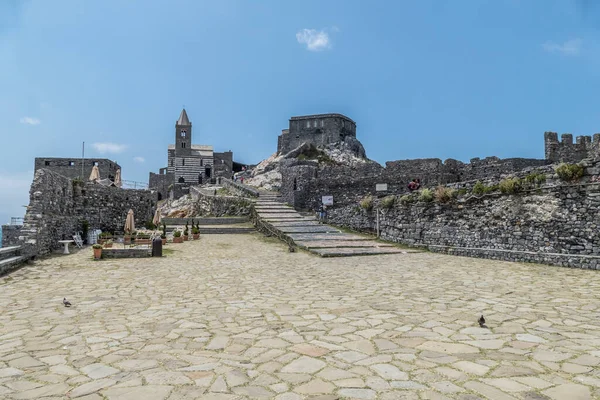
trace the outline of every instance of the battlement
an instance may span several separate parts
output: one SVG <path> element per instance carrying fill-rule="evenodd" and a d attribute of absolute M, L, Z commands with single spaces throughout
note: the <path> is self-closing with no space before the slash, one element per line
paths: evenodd
<path fill-rule="evenodd" d="M 562 135 L 559 143 L 557 132 L 544 132 L 545 154 L 545 158 L 553 163 L 560 162 L 578 162 L 585 158 L 597 158 L 600 154 L 600 133 L 597 133 L 592 136 L 577 136 L 574 144 L 573 139 L 573 135 L 568 133 Z"/>

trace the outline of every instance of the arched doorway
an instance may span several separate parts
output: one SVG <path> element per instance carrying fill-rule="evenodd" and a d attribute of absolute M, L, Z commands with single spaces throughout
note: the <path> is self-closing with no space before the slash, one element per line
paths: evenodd
<path fill-rule="evenodd" d="M 205 174 L 207 178 L 211 178 L 211 169 L 210 167 L 206 167 L 205 170 Z"/>
<path fill-rule="evenodd" d="M 178 183 L 185 183 L 185 181 L 184 177 L 181 177 L 178 179 Z"/>

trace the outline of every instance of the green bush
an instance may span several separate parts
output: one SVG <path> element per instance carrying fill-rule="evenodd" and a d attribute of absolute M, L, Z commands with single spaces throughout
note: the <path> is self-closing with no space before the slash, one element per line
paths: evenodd
<path fill-rule="evenodd" d="M 456 195 L 456 191 L 454 189 L 445 187 L 440 185 L 436 189 L 434 193 L 434 197 L 437 202 L 442 203 L 447 203 L 451 201 Z"/>
<path fill-rule="evenodd" d="M 149 230 L 153 230 L 155 229 L 155 225 L 154 225 L 152 220 L 147 220 L 145 224 L 145 228 Z"/>
<path fill-rule="evenodd" d="M 102 249 L 103 247 L 103 246 L 99 244 L 95 244 L 91 247 L 93 247 L 93 249 Z"/>
<path fill-rule="evenodd" d="M 416 197 L 411 195 L 404 195 L 400 197 L 399 201 L 404 204 L 408 204 L 416 201 Z"/>
<path fill-rule="evenodd" d="M 367 211 L 371 211 L 373 208 L 374 204 L 374 200 L 372 196 L 370 195 L 368 195 L 360 201 L 359 206 L 360 204 L 360 207 Z"/>
<path fill-rule="evenodd" d="M 527 182 L 532 185 L 540 185 L 546 182 L 546 175 L 542 173 L 532 173 L 528 175 L 523 179 Z"/>
<path fill-rule="evenodd" d="M 391 195 L 383 198 L 380 203 L 381 208 L 386 209 L 390 209 L 394 206 L 396 199 L 397 198 L 393 195 Z"/>
<path fill-rule="evenodd" d="M 512 194 L 516 193 L 521 190 L 522 184 L 521 185 L 521 180 L 518 178 L 506 178 L 508 179 L 504 179 L 500 182 L 499 187 L 500 191 L 504 194 Z"/>
<path fill-rule="evenodd" d="M 575 182 L 579 180 L 583 176 L 584 172 L 584 168 L 579 164 L 570 164 L 562 163 L 554 169 L 561 180 L 568 182 Z"/>
<path fill-rule="evenodd" d="M 467 194 L 468 192 L 469 191 L 465 188 L 461 188 L 456 191 L 456 195 L 458 196 L 462 196 Z"/>
<path fill-rule="evenodd" d="M 426 188 L 420 191 L 419 197 L 419 201 L 429 202 L 433 201 L 434 198 L 433 193 L 430 189 Z"/>
<path fill-rule="evenodd" d="M 181 237 L 181 231 L 175 231 L 174 233 L 174 237 Z"/>
<path fill-rule="evenodd" d="M 472 193 L 476 195 L 481 195 L 485 193 L 485 189 L 486 187 L 481 181 L 477 181 L 475 185 L 474 185 L 472 189 Z"/>

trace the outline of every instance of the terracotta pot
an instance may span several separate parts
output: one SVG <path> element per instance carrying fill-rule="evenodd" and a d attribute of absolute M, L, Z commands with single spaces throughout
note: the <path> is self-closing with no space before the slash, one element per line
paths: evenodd
<path fill-rule="evenodd" d="M 167 240 L 166 238 L 162 239 L 161 237 L 163 247 L 165 244 L 166 246 Z"/>
<path fill-rule="evenodd" d="M 184 235 L 183 238 L 184 241 L 188 241 L 189 239 L 189 235 Z"/>
<path fill-rule="evenodd" d="M 199 240 L 200 236 L 200 234 L 193 234 L 193 240 Z"/>
<path fill-rule="evenodd" d="M 104 247 L 107 248 L 112 248 L 113 244 L 112 243 L 108 244 L 110 243 L 104 243 Z"/>
<path fill-rule="evenodd" d="M 135 242 L 138 246 L 139 245 L 151 244 L 151 240 L 149 239 L 136 239 Z"/>
<path fill-rule="evenodd" d="M 131 236 L 124 236 L 124 244 L 126 245 L 131 243 Z"/>
<path fill-rule="evenodd" d="M 106 243 L 107 239 L 98 239 L 97 243 L 102 245 Z"/>
<path fill-rule="evenodd" d="M 94 259 L 101 259 L 102 254 L 102 250 L 101 248 L 99 249 L 93 249 L 94 257 Z"/>
<path fill-rule="evenodd" d="M 179 236 L 181 237 L 174 237 L 173 239 L 173 243 L 183 243 L 183 237 Z"/>

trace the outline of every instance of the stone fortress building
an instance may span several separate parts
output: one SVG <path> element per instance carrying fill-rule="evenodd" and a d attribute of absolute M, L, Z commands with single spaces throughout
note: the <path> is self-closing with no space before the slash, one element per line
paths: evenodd
<path fill-rule="evenodd" d="M 291 117 L 289 121 L 289 128 L 282 130 L 282 134 L 278 138 L 277 152 L 280 154 L 288 153 L 304 143 L 315 145 L 317 147 L 322 147 L 332 144 L 343 142 L 347 144 L 358 157 L 365 157 L 365 153 L 364 149 L 358 140 L 356 140 L 356 123 L 351 119 L 341 114 L 332 113 L 330 114 L 323 114 Z"/>
<path fill-rule="evenodd" d="M 87 180 L 94 166 L 98 166 L 100 175 L 100 179 L 109 179 L 114 181 L 117 171 L 122 168 L 116 162 L 106 159 L 99 159 L 63 158 L 40 157 L 35 159 L 34 173 L 41 169 L 49 170 L 68 178 L 75 179 Z"/>
<path fill-rule="evenodd" d="M 151 172 L 149 176 L 149 189 L 158 192 L 159 200 L 167 197 L 172 191 L 174 199 L 188 193 L 190 186 L 213 182 L 219 177 L 231 178 L 234 166 L 232 152 L 214 153 L 212 145 L 201 145 L 193 144 L 192 122 L 188 118 L 187 111 L 183 109 L 175 125 L 175 143 L 168 146 L 168 162 L 167 167 L 161 168 L 158 174 Z"/>

